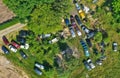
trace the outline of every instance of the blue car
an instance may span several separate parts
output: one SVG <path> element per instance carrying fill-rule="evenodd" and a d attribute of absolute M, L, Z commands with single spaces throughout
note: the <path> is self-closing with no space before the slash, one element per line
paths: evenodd
<path fill-rule="evenodd" d="M 68 26 L 70 23 L 69 19 L 67 18 L 65 19 L 64 20 L 65 24 Z"/>
<path fill-rule="evenodd" d="M 69 29 L 71 34 L 73 38 L 77 36 L 76 35 L 74 29 L 71 25 L 69 25 Z"/>
<path fill-rule="evenodd" d="M 87 45 L 86 44 L 82 39 L 80 42 L 83 48 L 85 56 L 89 57 L 90 56 Z"/>
<path fill-rule="evenodd" d="M 85 50 L 84 48 L 85 56 L 89 57 L 90 55 L 88 49 L 86 48 Z"/>
<path fill-rule="evenodd" d="M 25 44 L 26 43 L 26 39 L 24 37 L 18 36 L 16 38 L 18 42 L 22 43 L 20 44 Z"/>
<path fill-rule="evenodd" d="M 42 72 L 39 68 L 35 67 L 34 66 L 34 70 L 36 74 L 41 75 L 42 75 Z"/>
<path fill-rule="evenodd" d="M 27 57 L 27 56 L 21 49 L 20 52 L 21 58 L 22 56 L 25 60 Z"/>
<path fill-rule="evenodd" d="M 5 54 L 9 54 L 10 53 L 8 49 L 4 46 L 0 47 L 2 48 L 2 50 Z"/>
<path fill-rule="evenodd" d="M 91 47 L 92 47 L 92 44 L 90 39 L 85 39 L 88 46 Z"/>
<path fill-rule="evenodd" d="M 93 30 L 90 30 L 88 34 L 87 32 L 87 38 L 89 39 L 93 38 L 95 34 Z"/>
<path fill-rule="evenodd" d="M 81 27 L 82 23 L 78 15 L 75 15 L 75 18 L 79 26 L 80 25 Z"/>
<path fill-rule="evenodd" d="M 84 58 L 83 63 L 86 69 L 91 70 L 91 68 L 87 61 L 86 61 Z"/>

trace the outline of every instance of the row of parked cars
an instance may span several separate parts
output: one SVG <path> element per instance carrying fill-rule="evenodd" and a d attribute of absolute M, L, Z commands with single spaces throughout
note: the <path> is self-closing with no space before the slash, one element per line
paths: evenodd
<path fill-rule="evenodd" d="M 30 35 L 29 34 L 27 30 L 21 30 L 20 32 L 19 30 L 19 35 L 16 36 L 16 42 L 15 40 L 11 40 L 11 41 L 10 43 L 6 36 L 3 36 L 2 38 L 5 45 L 4 44 L 1 48 L 5 54 L 9 54 L 10 53 L 9 49 L 13 52 L 15 52 L 16 53 L 19 48 L 19 52 L 22 57 L 22 58 L 26 59 L 28 57 L 26 53 L 22 51 L 24 50 L 21 49 L 28 49 L 29 48 L 29 44 L 26 43 L 26 36 Z M 44 67 L 41 63 L 37 62 L 35 62 L 34 65 L 34 70 L 36 74 L 41 75 L 42 75 L 42 71 L 44 68 Z M 43 35 L 40 37 L 44 38 L 45 37 L 49 37 L 50 36 L 48 33 L 47 35 Z M 8 49 L 7 47 L 8 45 Z"/>
<path fill-rule="evenodd" d="M 76 37 L 75 30 L 78 36 L 79 36 L 83 35 L 82 34 L 79 28 L 76 23 L 77 21 L 78 23 L 78 18 L 80 20 L 78 15 L 72 16 L 74 15 L 70 15 L 70 22 L 68 18 L 64 18 L 66 19 L 64 20 L 66 25 L 68 26 L 71 34 L 73 38 Z M 80 22 L 79 21 L 79 23 L 80 23 Z"/>
<path fill-rule="evenodd" d="M 1 48 L 5 54 L 9 54 L 10 52 L 9 50 L 10 49 L 11 51 L 16 53 L 18 49 L 22 48 L 21 49 L 28 49 L 29 48 L 29 44 L 26 43 L 25 34 L 27 31 L 20 31 L 18 36 L 16 37 L 16 41 L 15 40 L 11 40 L 11 42 L 10 43 L 6 36 L 4 36 L 2 38 L 5 45 L 4 45 Z M 20 50 L 20 53 L 23 58 L 27 58 L 27 55 L 22 50 Z M 8 46 L 8 48 L 6 46 Z M 5 45 L 7 45 L 5 46 Z M 8 49 L 8 48 L 10 48 Z M 26 34 L 27 35 L 27 34 Z"/>
<path fill-rule="evenodd" d="M 77 23 L 85 34 L 86 35 L 85 39 L 81 39 L 80 42 L 81 45 L 84 51 L 85 56 L 88 57 L 90 56 L 89 48 L 93 47 L 92 46 L 92 44 L 91 40 L 94 36 L 96 32 L 94 30 L 87 28 L 88 27 L 83 24 L 82 23 L 80 19 L 81 18 L 83 22 L 84 20 L 86 23 L 87 19 L 86 21 L 86 17 L 85 13 L 88 13 L 89 10 L 90 9 L 81 4 L 79 5 L 76 0 L 73 0 L 73 2 L 75 5 L 76 9 L 78 12 L 79 16 L 76 15 L 75 18 Z M 88 59 L 84 59 L 83 62 L 83 63 L 86 68 L 86 69 L 91 70 L 95 68 L 96 66 L 95 65 L 90 58 L 86 58 Z M 102 61 L 106 59 L 106 57 L 107 56 L 103 55 L 101 57 L 96 60 L 96 64 L 98 65 L 102 65 Z M 98 50 L 95 48 L 93 48 L 93 52 L 96 56 L 98 54 Z M 80 15 L 80 18 L 79 17 Z"/>

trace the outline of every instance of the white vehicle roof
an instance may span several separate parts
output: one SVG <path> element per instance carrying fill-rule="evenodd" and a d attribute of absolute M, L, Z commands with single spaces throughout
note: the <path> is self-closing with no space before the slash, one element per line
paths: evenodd
<path fill-rule="evenodd" d="M 76 37 L 75 33 L 73 29 L 70 29 L 71 34 L 73 38 Z"/>
<path fill-rule="evenodd" d="M 117 45 L 116 41 L 115 43 L 114 41 L 113 45 Z"/>
<path fill-rule="evenodd" d="M 78 36 L 81 36 L 82 34 L 78 29 L 77 32 Z"/>
<path fill-rule="evenodd" d="M 91 68 L 94 69 L 95 67 L 96 66 L 92 63 L 90 63 Z"/>
<path fill-rule="evenodd" d="M 50 45 L 51 43 L 55 43 L 59 41 L 57 40 L 59 39 L 55 38 L 50 41 L 49 40 Z"/>
<path fill-rule="evenodd" d="M 88 63 L 91 62 L 91 59 L 88 59 L 87 61 Z"/>
<path fill-rule="evenodd" d="M 80 7 L 78 3 L 75 3 L 75 5 L 78 11 L 79 9 L 80 11 Z"/>
<path fill-rule="evenodd" d="M 89 31 L 86 27 L 85 32 L 88 33 L 89 33 Z"/>
<path fill-rule="evenodd" d="M 17 52 L 17 49 L 12 47 L 12 45 L 9 45 L 10 50 L 14 52 Z"/>
<path fill-rule="evenodd" d="M 26 43 L 25 45 L 21 45 L 20 48 L 27 49 L 29 48 L 29 44 Z"/>
<path fill-rule="evenodd" d="M 84 6 L 84 12 L 86 13 L 90 12 L 88 11 L 91 9 L 86 6 Z"/>
<path fill-rule="evenodd" d="M 40 64 L 36 63 L 35 62 L 35 66 L 41 69 L 44 69 L 44 66 Z"/>
<path fill-rule="evenodd" d="M 96 66 L 92 63 L 91 59 L 88 59 L 87 61 L 93 70 L 95 67 Z"/>

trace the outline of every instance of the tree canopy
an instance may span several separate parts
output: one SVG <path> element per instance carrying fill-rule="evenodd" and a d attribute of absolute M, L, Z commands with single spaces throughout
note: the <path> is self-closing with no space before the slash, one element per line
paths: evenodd
<path fill-rule="evenodd" d="M 120 23 L 120 20 L 119 21 L 118 19 L 120 19 L 120 4 L 120 0 L 113 0 L 112 3 L 112 5 L 114 13 L 115 18 L 117 18 L 117 19 Z"/>
<path fill-rule="evenodd" d="M 23 21 L 26 19 L 30 22 L 28 22 L 29 24 L 29 28 L 36 32 L 38 31 L 42 31 L 40 32 L 44 31 L 44 32 L 48 30 L 48 32 L 51 31 L 49 32 L 53 31 L 58 30 L 62 27 L 60 27 L 61 21 L 61 17 L 62 17 L 69 11 L 71 4 L 70 0 L 4 0 L 4 3 L 15 13 L 17 17 Z"/>
<path fill-rule="evenodd" d="M 30 16 L 30 20 L 29 25 L 30 23 L 30 29 L 34 29 L 32 30 L 36 32 L 36 33 L 40 33 L 44 32 L 45 33 L 50 32 L 54 32 L 60 30 L 62 28 L 61 23 L 61 19 L 62 21 L 61 17 L 63 17 L 67 12 L 68 14 L 70 4 L 70 0 L 64 0 L 66 1 L 62 0 L 55 0 L 54 2 L 46 4 L 47 3 L 40 4 L 37 6 L 36 7 L 33 11 Z M 35 26 L 36 28 L 33 27 Z M 38 31 L 40 32 L 37 32 Z"/>
<path fill-rule="evenodd" d="M 101 43 L 102 37 L 102 33 L 101 32 L 97 32 L 94 38 L 95 41 L 99 43 L 100 41 Z"/>

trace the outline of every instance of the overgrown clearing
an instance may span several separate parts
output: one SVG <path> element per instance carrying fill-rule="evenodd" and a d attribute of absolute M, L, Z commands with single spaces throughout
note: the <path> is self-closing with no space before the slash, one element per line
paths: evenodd
<path fill-rule="evenodd" d="M 99 0 L 99 2 L 95 4 L 94 5 L 91 1 L 93 0 L 86 1 L 85 0 L 81 0 L 80 4 L 81 3 L 84 4 L 89 7 L 91 11 L 95 11 L 93 15 L 87 14 L 87 17 L 88 21 L 86 22 L 81 21 L 89 28 L 92 29 L 98 29 L 102 34 L 102 38 L 101 35 L 96 36 L 101 38 L 97 39 L 98 38 L 91 40 L 93 44 L 93 47 L 97 47 L 96 45 L 101 41 L 103 40 L 104 41 L 106 45 L 104 54 L 106 55 L 107 59 L 104 61 L 102 66 L 99 66 L 95 64 L 96 59 L 99 58 L 99 55 L 95 55 L 93 52 L 92 48 L 89 48 L 90 53 L 90 57 L 95 65 L 96 65 L 96 68 L 90 71 L 89 71 L 86 69 L 85 68 L 82 61 L 83 59 L 87 59 L 87 57 L 85 57 L 82 46 L 80 44 L 80 39 L 82 38 L 84 39 L 85 34 L 83 33 L 84 34 L 81 38 L 77 36 L 78 37 L 74 38 L 62 39 L 57 37 L 60 37 L 58 31 L 56 34 L 56 31 L 61 30 L 63 26 L 61 24 L 57 23 L 58 25 L 57 27 L 55 23 L 55 21 L 48 24 L 50 21 L 50 19 L 55 20 L 52 18 L 44 18 L 49 13 L 47 13 L 42 17 L 42 16 L 38 10 L 38 9 L 42 10 L 44 12 L 43 10 L 44 8 L 48 10 L 49 12 L 50 10 L 51 9 L 47 6 L 46 8 L 44 7 L 42 7 L 43 9 L 41 9 L 40 6 L 37 6 L 37 7 L 34 11 L 31 16 L 30 22 L 28 25 L 28 29 L 33 30 L 34 34 L 29 35 L 31 36 L 26 37 L 27 41 L 28 44 L 29 42 L 30 48 L 27 50 L 23 50 L 28 56 L 28 58 L 26 59 L 22 59 L 19 53 L 19 51 L 16 53 L 12 53 L 6 57 L 12 61 L 16 66 L 20 67 L 27 72 L 30 78 L 39 78 L 37 77 L 46 78 L 87 78 L 85 77 L 92 78 L 119 78 L 120 68 L 119 63 L 120 65 L 120 51 L 119 47 L 120 47 L 118 44 L 118 52 L 114 52 L 112 49 L 112 42 L 116 41 L 119 45 L 120 44 L 120 40 L 119 42 L 120 36 L 119 32 L 120 34 L 119 28 L 120 30 L 120 25 L 113 16 L 113 15 L 110 9 L 106 3 L 108 3 L 104 0 Z M 78 52 L 79 58 L 76 58 L 68 55 L 68 57 L 67 57 L 63 55 L 62 62 L 63 63 L 59 66 L 56 66 L 54 62 L 54 60 L 57 56 L 61 56 L 62 55 L 61 51 L 66 50 L 66 48 L 70 48 L 74 49 L 77 48 Z M 35 60 L 41 63 L 46 66 L 45 70 L 42 70 L 43 74 L 42 76 L 38 76 L 33 69 Z M 46 39 L 41 39 L 38 35 L 45 34 L 47 33 L 52 33 L 52 36 Z M 48 42 L 54 38 L 58 38 L 59 40 L 61 40 L 54 44 L 48 44 L 50 43 Z M 18 31 L 15 35 L 9 35 L 8 39 L 15 39 L 16 35 L 18 35 Z M 45 21 L 46 24 L 43 23 L 44 20 L 47 19 L 47 21 Z M 99 54 L 101 54 L 100 50 L 98 50 Z M 67 16 L 69 19 L 69 15 L 66 15 L 65 17 Z M 54 26 L 51 26 L 52 24 L 55 25 L 55 29 Z M 38 18 L 40 17 L 45 19 L 41 20 L 43 19 Z M 73 10 L 74 5 L 71 6 L 73 6 L 72 8 Z M 59 18 L 54 18 L 61 20 Z M 56 21 L 56 22 L 60 22 L 58 21 Z M 34 27 L 35 25 L 36 27 L 36 28 Z M 56 3 L 55 6 L 57 5 Z M 45 28 L 44 26 L 45 24 Z"/>

